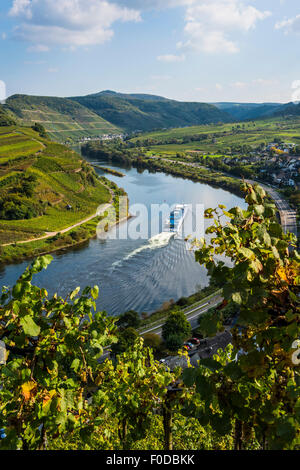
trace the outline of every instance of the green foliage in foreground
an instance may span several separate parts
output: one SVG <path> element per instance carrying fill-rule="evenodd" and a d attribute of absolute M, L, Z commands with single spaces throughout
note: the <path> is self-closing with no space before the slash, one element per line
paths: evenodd
<path fill-rule="evenodd" d="M 276 222 L 274 206 L 265 202 L 266 195 L 262 188 L 244 185 L 248 207 L 247 211 L 236 208 L 226 212 L 223 205 L 217 210 L 205 211 L 208 218 L 216 217 L 215 222 L 207 231 L 213 237 L 208 245 L 203 239 L 201 248 L 196 255 L 196 259 L 206 266 L 211 277 L 219 286 L 223 286 L 224 304 L 235 303 L 239 310 L 236 326 L 232 330 L 232 348 L 217 358 L 202 361 L 199 369 L 185 370 L 184 381 L 189 386 L 196 385 L 196 395 L 186 409 L 186 413 L 198 417 L 202 425 L 210 424 L 215 430 L 225 435 L 232 432 L 234 427 L 236 448 L 241 449 L 246 441 L 242 438 L 247 429 L 252 431 L 263 447 L 274 449 L 293 449 L 300 445 L 300 385 L 299 362 L 292 354 L 292 349 L 300 335 L 300 310 L 299 305 L 300 255 L 291 249 L 296 240 L 292 234 L 284 235 L 281 226 Z M 222 312 L 217 312 L 199 325 L 205 335 L 213 336 L 222 329 Z M 228 267 L 222 262 L 217 262 L 215 256 L 225 254 L 234 264 L 233 268 Z M 230 223 L 222 224 L 222 215 L 230 218 Z"/>
<path fill-rule="evenodd" d="M 40 258 L 24 273 L 12 289 L 3 289 L 0 311 L 0 340 L 5 342 L 8 354 L 6 365 L 0 366 L 0 426 L 8 436 L 0 441 L 0 449 L 160 449 L 173 447 L 179 449 L 298 449 L 300 444 L 300 371 L 296 341 L 300 336 L 299 281 L 299 254 L 291 249 L 295 241 L 292 235 L 284 235 L 276 221 L 274 207 L 266 202 L 263 190 L 246 185 L 248 210 L 235 209 L 225 212 L 223 207 L 205 212 L 208 218 L 216 217 L 215 225 L 207 229 L 213 236 L 208 244 L 202 241 L 196 259 L 206 266 L 213 280 L 223 288 L 224 305 L 200 325 L 204 334 L 212 336 L 223 328 L 223 307 L 233 304 L 240 307 L 236 327 L 232 329 L 232 344 L 212 358 L 201 360 L 198 368 L 187 368 L 182 375 L 180 368 L 172 373 L 156 362 L 150 349 L 143 347 L 143 340 L 138 338 L 133 346 L 114 361 L 99 362 L 105 346 L 117 342 L 115 321 L 102 312 L 94 312 L 98 288 L 86 288 L 79 297 L 79 287 L 68 298 L 48 297 L 46 290 L 31 285 L 32 276 L 48 266 L 51 257 Z M 215 254 L 226 254 L 233 262 L 233 268 L 216 261 Z M 222 213 L 232 220 L 224 225 Z"/>

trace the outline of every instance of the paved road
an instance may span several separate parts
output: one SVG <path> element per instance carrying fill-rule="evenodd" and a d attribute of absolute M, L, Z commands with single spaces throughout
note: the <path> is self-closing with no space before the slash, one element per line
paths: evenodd
<path fill-rule="evenodd" d="M 208 300 L 204 299 L 202 303 L 196 306 L 192 306 L 188 309 L 184 311 L 187 319 L 191 325 L 192 329 L 195 329 L 198 325 L 198 317 L 205 313 L 210 309 L 217 306 L 221 303 L 223 299 L 221 295 L 218 294 Z M 155 326 L 153 326 L 141 332 L 140 335 L 142 336 L 148 333 L 154 333 L 160 336 L 162 335 L 162 328 L 165 322 L 166 321 L 162 321 L 162 322 Z M 110 357 L 110 351 L 105 352 L 101 357 L 100 362 L 104 361 Z"/>
<path fill-rule="evenodd" d="M 82 225 L 88 222 L 104 213 L 110 206 L 111 208 L 111 203 L 107 204 L 106 204 L 97 211 L 97 213 L 73 225 L 59 231 L 51 232 L 45 232 L 46 234 L 40 237 L 24 240 L 8 243 L 1 245 L 2 246 L 8 246 L 16 244 L 27 244 L 33 242 L 50 238 L 55 236 L 59 234 L 63 234 L 68 232 L 73 229 Z"/>
<path fill-rule="evenodd" d="M 292 209 L 287 202 L 277 190 L 271 187 L 259 182 L 251 180 L 246 181 L 252 184 L 259 184 L 271 197 L 274 201 L 279 213 L 282 226 L 285 233 L 289 232 L 294 233 L 297 237 L 297 214 L 296 210 Z"/>
<path fill-rule="evenodd" d="M 215 307 L 221 303 L 223 299 L 220 295 L 216 295 L 216 296 L 196 307 L 191 306 L 191 308 L 185 311 L 186 318 L 187 318 L 193 328 L 197 327 L 198 323 L 197 322 L 199 316 L 206 312 L 211 308 Z M 154 333 L 161 336 L 162 332 L 162 328 L 165 322 L 164 320 L 162 323 L 144 331 L 141 334 L 142 336 L 147 333 Z"/>
<path fill-rule="evenodd" d="M 63 234 L 68 232 L 94 219 L 95 218 L 100 216 L 112 206 L 113 196 L 114 198 L 114 192 L 108 187 L 104 184 L 101 185 L 108 189 L 111 195 L 111 201 L 106 204 L 101 204 L 98 208 L 96 213 L 73 225 L 61 230 L 52 232 L 45 232 L 45 235 L 39 237 L 8 243 L 1 245 L 2 246 L 8 246 L 16 244 L 25 244 L 46 239 L 51 238 L 59 234 Z M 83 189 L 84 191 L 84 186 Z"/>

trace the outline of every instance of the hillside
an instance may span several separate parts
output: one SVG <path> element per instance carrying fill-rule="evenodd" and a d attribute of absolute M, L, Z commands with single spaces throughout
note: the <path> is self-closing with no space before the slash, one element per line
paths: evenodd
<path fill-rule="evenodd" d="M 246 120 L 253 120 L 273 116 L 276 111 L 280 111 L 283 105 L 276 103 L 264 103 L 260 104 L 256 103 L 238 103 L 223 102 L 219 103 L 212 103 L 216 106 L 221 110 L 227 113 L 235 120 L 241 121 Z"/>
<path fill-rule="evenodd" d="M 8 126 L 16 124 L 16 116 L 15 116 L 8 110 L 6 106 L 2 105 L 0 105 L 0 126 Z"/>
<path fill-rule="evenodd" d="M 36 122 L 42 124 L 47 131 L 51 139 L 60 142 L 65 142 L 69 139 L 76 140 L 86 136 L 96 136 L 108 133 L 117 133 L 118 129 L 88 109 L 73 101 L 64 98 L 32 96 L 24 95 L 12 95 L 7 101 L 5 108 L 19 118 L 24 125 L 31 125 Z"/>
<path fill-rule="evenodd" d="M 20 241 L 35 239 L 46 234 L 65 229 L 95 214 L 99 204 L 110 202 L 111 197 L 109 189 L 100 182 L 91 166 L 81 159 L 79 155 L 65 146 L 51 142 L 43 138 L 36 132 L 30 128 L 15 126 L 0 127 L 0 244 L 5 244 Z M 0 255 L 4 255 L 2 246 Z"/>
<path fill-rule="evenodd" d="M 156 129 L 176 127 L 182 127 L 194 125 L 222 122 L 228 122 L 232 119 L 228 114 L 212 105 L 202 103 L 184 102 L 180 102 L 152 95 L 127 94 L 121 94 L 110 91 L 105 91 L 99 93 L 81 97 L 74 97 L 70 99 L 86 107 L 106 120 L 119 127 L 127 131 L 148 131 Z"/>
<path fill-rule="evenodd" d="M 274 116 L 278 117 L 280 116 L 285 118 L 288 117 L 300 116 L 300 103 L 296 104 L 295 104 L 292 102 L 285 105 L 284 105 L 274 113 Z"/>
<path fill-rule="evenodd" d="M 275 118 L 261 119 L 254 122 L 243 122 L 207 125 L 156 131 L 136 136 L 128 141 L 135 145 L 138 140 L 140 145 L 145 146 L 151 154 L 158 155 L 175 155 L 179 152 L 191 152 L 209 153 L 215 155 L 224 155 L 224 153 L 230 153 L 237 154 L 242 153 L 246 149 L 255 148 L 262 144 L 270 142 L 274 142 L 274 139 L 279 138 L 286 142 L 293 142 L 298 146 L 300 142 L 299 132 L 300 126 L 299 118 L 295 115 L 294 119 Z"/>

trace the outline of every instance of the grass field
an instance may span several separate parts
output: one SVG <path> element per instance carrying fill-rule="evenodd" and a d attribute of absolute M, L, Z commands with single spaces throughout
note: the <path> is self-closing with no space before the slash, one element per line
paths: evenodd
<path fill-rule="evenodd" d="M 84 162 L 77 153 L 62 145 L 53 143 L 41 138 L 34 130 L 23 127 L 14 126 L 7 128 L 0 128 L 0 203 L 2 214 L 4 205 L 9 202 L 12 196 L 18 200 L 18 204 L 26 203 L 33 206 L 38 203 L 43 210 L 41 214 L 27 219 L 9 218 L 0 218 L 0 244 L 10 243 L 42 236 L 45 232 L 60 231 L 79 222 L 96 213 L 98 206 L 111 200 L 111 195 L 107 187 L 100 182 L 91 166 Z M 25 179 L 34 181 L 31 195 L 21 193 L 23 189 L 18 189 Z"/>

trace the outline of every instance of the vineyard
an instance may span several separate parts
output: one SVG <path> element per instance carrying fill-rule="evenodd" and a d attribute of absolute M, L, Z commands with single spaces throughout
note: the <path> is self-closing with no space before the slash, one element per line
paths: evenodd
<path fill-rule="evenodd" d="M 110 201 L 111 195 L 107 187 L 100 182 L 91 166 L 82 161 L 79 155 L 65 146 L 51 142 L 32 129 L 18 126 L 0 128 L 0 227 L 1 253 L 2 259 L 8 259 L 13 255 L 10 247 L 5 245 L 39 237 L 49 232 L 57 232 L 75 224 L 95 214 L 99 205 Z"/>
<path fill-rule="evenodd" d="M 31 126 L 36 123 L 41 124 L 46 130 L 50 138 L 58 142 L 65 142 L 69 140 L 75 141 L 85 137 L 97 136 L 108 133 L 114 133 L 118 132 L 118 128 L 109 123 L 93 112 L 77 103 L 75 103 L 70 100 L 62 98 L 42 97 L 19 95 L 14 95 L 8 99 L 6 107 L 20 119 L 24 125 Z"/>

